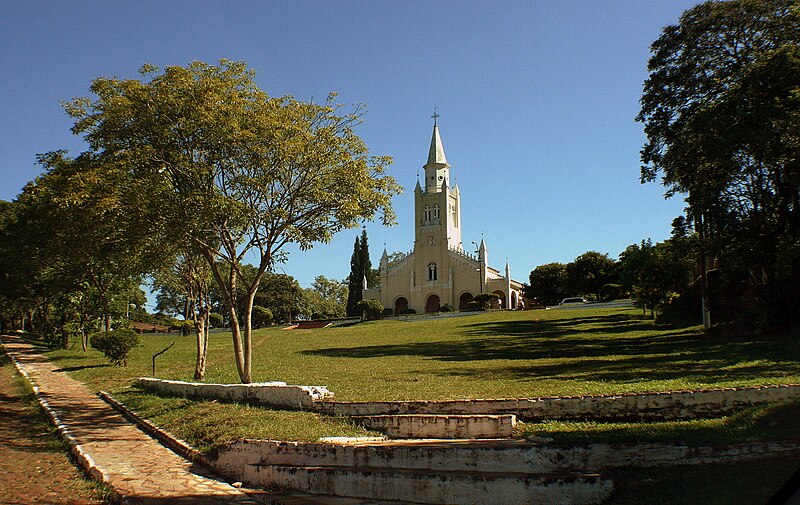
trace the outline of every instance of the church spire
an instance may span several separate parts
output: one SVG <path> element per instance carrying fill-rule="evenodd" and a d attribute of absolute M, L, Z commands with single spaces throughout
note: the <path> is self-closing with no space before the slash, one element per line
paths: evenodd
<path fill-rule="evenodd" d="M 432 117 L 434 120 L 434 126 L 428 157 L 426 165 L 437 164 L 447 165 L 447 161 L 439 132 L 437 121 L 439 114 L 435 111 Z"/>

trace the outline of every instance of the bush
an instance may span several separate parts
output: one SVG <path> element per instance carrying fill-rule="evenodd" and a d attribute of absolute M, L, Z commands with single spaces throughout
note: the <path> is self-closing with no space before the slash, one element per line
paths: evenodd
<path fill-rule="evenodd" d="M 608 300 L 615 300 L 621 298 L 622 290 L 621 286 L 618 284 L 604 284 L 601 289 L 601 295 L 603 299 Z"/>
<path fill-rule="evenodd" d="M 448 304 L 444 304 L 446 305 L 442 305 L 439 310 L 441 312 L 451 312 L 454 310 L 452 306 Z"/>
<path fill-rule="evenodd" d="M 474 301 L 478 303 L 481 309 L 491 308 L 497 306 L 499 303 L 500 298 L 497 294 L 493 293 L 483 293 L 475 296 Z"/>
<path fill-rule="evenodd" d="M 357 312 L 362 314 L 363 320 L 374 320 L 380 318 L 381 315 L 384 309 L 383 305 L 377 300 L 361 300 L 356 305 Z"/>
<path fill-rule="evenodd" d="M 91 346 L 95 349 L 103 353 L 106 358 L 113 364 L 120 366 L 127 366 L 127 356 L 131 349 L 140 345 L 139 335 L 129 329 L 119 329 L 110 331 L 94 333 L 91 337 Z"/>
<path fill-rule="evenodd" d="M 478 301 L 473 300 L 473 301 L 468 302 L 465 310 L 470 311 L 476 311 L 483 310 L 482 306 L 481 305 Z"/>
<path fill-rule="evenodd" d="M 386 307 L 388 308 L 384 308 L 382 312 L 382 316 L 392 316 L 394 315 L 394 311 L 392 308 Z"/>
<path fill-rule="evenodd" d="M 224 326 L 224 319 L 222 315 L 217 313 L 210 313 L 209 316 L 209 320 L 208 322 L 210 327 L 219 328 Z"/>
<path fill-rule="evenodd" d="M 403 309 L 400 313 L 402 315 L 411 315 L 416 314 L 416 310 L 412 308 L 405 308 L 407 309 Z"/>
<path fill-rule="evenodd" d="M 254 328 L 262 328 L 267 326 L 271 324 L 273 320 L 273 313 L 268 309 L 262 306 L 254 305 L 252 309 L 252 317 L 251 321 Z"/>

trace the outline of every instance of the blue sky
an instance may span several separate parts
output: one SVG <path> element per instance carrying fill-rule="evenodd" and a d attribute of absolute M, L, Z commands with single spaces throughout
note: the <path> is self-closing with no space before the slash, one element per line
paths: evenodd
<path fill-rule="evenodd" d="M 184 65 L 191 61 L 244 60 L 257 72 L 256 80 L 269 94 L 319 100 L 334 90 L 342 103 L 365 103 L 368 113 L 358 131 L 373 153 L 394 157 L 391 173 L 407 191 L 393 201 L 399 223 L 392 228 L 366 223 L 374 265 L 385 244 L 389 252 L 411 250 L 413 239 L 413 188 L 428 152 L 434 106 L 438 106 L 440 131 L 452 174 L 462 191 L 463 244 L 486 238 L 490 264 L 501 268 L 508 258 L 514 278 L 524 282 L 535 265 L 556 261 L 567 262 L 589 249 L 616 256 L 628 245 L 650 237 L 656 242 L 669 237 L 671 220 L 683 211 L 681 198 L 665 200 L 660 184 L 639 184 L 639 150 L 645 141 L 641 125 L 635 122 L 651 42 L 697 0 L 590 0 L 490 2 L 446 1 L 168 1 L 0 2 L 0 63 L 5 70 L 0 86 L 1 199 L 12 200 L 40 171 L 34 155 L 54 149 L 83 150 L 82 140 L 69 132 L 71 123 L 58 101 L 87 95 L 91 79 L 102 75 L 136 79 L 141 64 Z M 348 274 L 353 242 L 359 230 L 342 231 L 330 245 L 318 245 L 310 251 L 293 251 L 283 269 L 307 287 L 318 274 L 341 279 Z"/>

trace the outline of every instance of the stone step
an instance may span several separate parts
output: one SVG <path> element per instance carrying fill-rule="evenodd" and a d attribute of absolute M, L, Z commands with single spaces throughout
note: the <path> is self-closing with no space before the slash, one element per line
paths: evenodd
<path fill-rule="evenodd" d="M 477 472 L 416 471 L 397 469 L 356 468 L 313 466 L 266 465 L 252 465 L 250 475 L 256 479 L 248 485 L 269 486 L 283 486 L 309 493 L 345 497 L 379 500 L 399 500 L 412 503 L 427 504 L 521 505 L 534 504 L 569 504 L 574 505 L 603 503 L 613 491 L 612 481 L 595 474 L 579 475 L 543 475 Z"/>
<path fill-rule="evenodd" d="M 512 414 L 498 415 L 444 415 L 422 414 L 407 414 L 405 415 L 386 415 L 358 416 L 350 418 L 355 422 L 370 429 L 382 432 L 391 438 L 410 439 L 490 439 L 511 438 L 516 424 L 516 416 Z"/>
<path fill-rule="evenodd" d="M 247 479 L 253 465 L 266 464 L 295 466 L 368 467 L 390 469 L 411 469 L 421 471 L 442 471 L 461 472 L 484 471 L 536 474 L 546 474 L 572 472 L 598 471 L 599 466 L 591 466 L 592 450 L 588 447 L 562 448 L 516 440 L 387 440 L 351 441 L 347 443 L 312 443 L 262 440 L 243 440 L 218 448 L 213 458 L 213 466 L 224 475 L 235 480 Z"/>
<path fill-rule="evenodd" d="M 278 491 L 243 489 L 249 497 L 261 505 L 418 505 L 411 502 L 398 501 L 394 500 L 380 500 L 359 498 L 331 496 L 305 493 L 297 491 L 286 490 L 278 492 Z"/>

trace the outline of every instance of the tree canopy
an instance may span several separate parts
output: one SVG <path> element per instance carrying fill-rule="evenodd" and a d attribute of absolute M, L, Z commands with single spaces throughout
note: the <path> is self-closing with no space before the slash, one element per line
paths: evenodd
<path fill-rule="evenodd" d="M 251 313 L 258 290 L 264 280 L 285 257 L 287 243 L 305 249 L 330 241 L 335 233 L 376 217 L 386 225 L 394 221 L 391 199 L 401 189 L 386 172 L 391 160 L 387 156 L 372 156 L 355 130 L 364 112 L 360 105 L 347 113 L 332 93 L 324 103 L 300 101 L 290 96 L 272 97 L 259 88 L 245 63 L 221 60 L 218 66 L 195 61 L 186 67 L 170 66 L 161 70 L 148 64 L 141 68 L 142 79 L 97 78 L 91 83 L 91 97 L 73 99 L 63 105 L 75 121 L 72 131 L 86 139 L 90 150 L 71 160 L 57 150 L 43 157 L 47 181 L 29 188 L 27 199 L 45 199 L 47 218 L 65 224 L 59 240 L 72 238 L 76 251 L 69 260 L 78 263 L 92 259 L 85 271 L 101 291 L 117 275 L 155 271 L 168 260 L 148 253 L 192 250 L 206 262 L 227 311 L 234 344 L 235 359 L 242 382 L 251 381 Z M 253 275 L 243 275 L 245 256 L 257 258 Z"/>
<path fill-rule="evenodd" d="M 645 83 L 638 120 L 644 124 L 647 141 L 642 151 L 642 182 L 654 181 L 660 173 L 668 195 L 685 194 L 689 218 L 700 237 L 702 249 L 720 269 L 722 300 L 758 308 L 752 317 L 783 320 L 790 325 L 800 294 L 800 187 L 800 7 L 795 0 L 734 0 L 723 2 L 705 2 L 685 12 L 677 25 L 665 27 L 660 38 L 653 43 L 649 77 Z M 752 285 L 756 304 L 741 299 L 741 282 Z M 732 309 L 727 312 L 742 315 L 742 310 Z"/>

